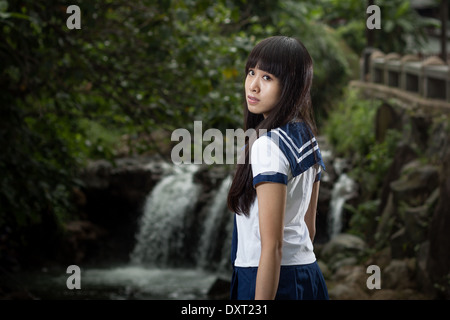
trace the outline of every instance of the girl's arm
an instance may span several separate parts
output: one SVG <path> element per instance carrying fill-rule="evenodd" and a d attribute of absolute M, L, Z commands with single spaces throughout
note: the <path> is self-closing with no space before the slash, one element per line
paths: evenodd
<path fill-rule="evenodd" d="M 316 230 L 316 220 L 317 204 L 319 191 L 320 181 L 318 181 L 313 184 L 313 187 L 310 202 L 304 218 L 306 225 L 307 225 L 311 241 L 313 241 L 315 236 Z"/>
<path fill-rule="evenodd" d="M 255 300 L 263 300 L 274 299 L 278 288 L 282 253 L 284 215 L 286 204 L 286 198 L 287 188 L 285 184 L 267 182 L 258 184 L 256 188 L 259 212 L 259 219 L 261 242 L 261 253 L 257 275 L 255 294 Z"/>

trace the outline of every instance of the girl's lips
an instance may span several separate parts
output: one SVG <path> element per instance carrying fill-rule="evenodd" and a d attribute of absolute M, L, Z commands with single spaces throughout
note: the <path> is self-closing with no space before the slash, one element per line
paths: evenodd
<path fill-rule="evenodd" d="M 257 104 L 260 100 L 250 95 L 247 96 L 248 103 L 253 104 Z"/>

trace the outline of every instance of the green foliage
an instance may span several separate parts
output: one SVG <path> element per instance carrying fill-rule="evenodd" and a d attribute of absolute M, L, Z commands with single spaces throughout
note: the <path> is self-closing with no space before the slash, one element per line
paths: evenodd
<path fill-rule="evenodd" d="M 347 204 L 346 208 L 351 214 L 348 232 L 370 239 L 376 231 L 378 210 L 380 200 L 383 181 L 392 163 L 396 148 L 401 138 L 401 132 L 389 129 L 383 142 L 375 142 L 375 115 L 382 102 L 376 99 L 370 100 L 363 99 L 357 89 L 348 89 L 344 98 L 330 115 L 325 126 L 325 133 L 337 156 L 346 158 L 351 160 L 349 175 L 359 186 L 358 203 L 354 206 Z"/>
<path fill-rule="evenodd" d="M 426 28 L 439 26 L 439 21 L 422 17 L 411 7 L 411 1 L 407 0 L 378 0 L 374 3 L 380 7 L 381 15 L 381 29 L 375 29 L 371 31 L 374 37 L 374 42 L 373 46 L 387 53 L 392 52 L 403 54 L 419 48 L 424 44 L 427 39 Z M 359 56 L 366 45 L 366 20 L 368 16 L 366 13 L 367 5 L 367 1 L 355 0 L 348 0 L 344 1 L 336 0 L 322 0 L 318 2 L 322 9 L 321 19 L 331 26 L 337 29 L 338 33 L 342 36 Z"/>
<path fill-rule="evenodd" d="M 375 143 L 374 126 L 374 117 L 377 109 L 382 103 L 377 100 L 366 100 L 361 98 L 358 90 L 352 89 L 347 89 L 342 99 L 336 106 L 330 114 L 324 127 L 324 133 L 328 138 L 338 156 L 349 158 L 354 163 L 358 163 L 364 155 L 369 154 L 369 148 Z"/>
<path fill-rule="evenodd" d="M 211 127 L 222 129 L 242 127 L 244 64 L 250 49 L 262 38 L 277 34 L 284 34 L 299 37 L 310 50 L 315 63 L 315 74 L 313 102 L 318 112 L 333 101 L 347 81 L 349 73 L 347 56 L 340 49 L 342 44 L 335 34 L 316 19 L 321 12 L 311 2 L 279 1 L 213 0 L 131 1 L 120 0 L 76 1 L 81 10 L 81 30 L 69 30 L 66 26 L 67 2 L 59 0 L 42 2 L 29 0 L 13 1 L 0 0 L 0 29 L 2 41 L 0 45 L 0 95 L 1 99 L 0 138 L 2 149 L 0 156 L 0 232 L 10 248 L 33 242 L 36 246 L 40 244 L 32 235 L 41 234 L 47 238 L 67 220 L 77 217 L 71 200 L 72 188 L 81 186 L 76 175 L 89 158 L 114 159 L 120 150 L 129 150 L 130 154 L 159 151 L 170 143 L 171 131 L 180 127 L 192 129 L 194 120 L 203 120 L 203 131 Z"/>
<path fill-rule="evenodd" d="M 345 208 L 347 210 L 351 213 L 351 217 L 349 223 L 349 230 L 346 231 L 349 233 L 354 234 L 364 239 L 368 239 L 375 231 L 378 222 L 376 218 L 378 207 L 380 202 L 379 198 L 374 200 L 369 200 L 358 204 L 356 208 L 350 205 L 346 205 Z"/>
<path fill-rule="evenodd" d="M 325 133 L 333 148 L 338 156 L 350 159 L 352 171 L 349 174 L 357 181 L 360 186 L 361 202 L 372 199 L 378 198 L 381 185 L 385 175 L 390 167 L 396 148 L 401 137 L 401 133 L 394 130 L 388 130 L 384 141 L 380 143 L 375 141 L 375 116 L 377 109 L 382 103 L 379 99 L 367 100 L 361 97 L 358 90 L 353 89 L 349 89 L 346 94 L 343 100 L 331 114 L 327 121 L 325 128 Z"/>

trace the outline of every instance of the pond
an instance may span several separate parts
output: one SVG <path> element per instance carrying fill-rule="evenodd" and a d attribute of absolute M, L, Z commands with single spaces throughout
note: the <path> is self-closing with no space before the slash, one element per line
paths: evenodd
<path fill-rule="evenodd" d="M 66 282 L 74 283 L 69 278 L 73 275 L 62 268 L 49 271 L 44 269 L 39 271 L 23 273 L 15 279 L 20 279 L 21 285 L 33 298 L 40 300 L 165 300 L 197 300 L 208 299 L 207 292 L 217 278 L 216 274 L 199 269 L 149 268 L 138 266 L 125 265 L 108 268 L 98 268 L 80 269 L 80 289 L 69 289 Z"/>

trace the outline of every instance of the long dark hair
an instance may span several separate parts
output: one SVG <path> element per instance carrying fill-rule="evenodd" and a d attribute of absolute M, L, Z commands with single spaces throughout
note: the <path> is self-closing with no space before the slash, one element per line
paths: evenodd
<path fill-rule="evenodd" d="M 303 121 L 310 129 L 313 134 L 316 130 L 313 116 L 310 92 L 313 76 L 313 62 L 306 48 L 298 39 L 282 36 L 274 36 L 265 39 L 258 43 L 249 54 L 245 68 L 245 72 L 247 76 L 249 69 L 257 67 L 275 76 L 280 80 L 281 88 L 280 98 L 276 105 L 269 113 L 265 119 L 262 114 L 255 114 L 249 111 L 245 102 L 244 105 L 244 130 L 255 129 L 257 135 L 251 139 L 247 138 L 244 154 L 245 162 L 238 162 L 233 180 L 228 195 L 227 203 L 230 210 L 238 214 L 249 215 L 250 207 L 256 196 L 256 191 L 253 187 L 253 176 L 249 158 L 252 142 L 259 136 L 259 132 L 267 132 L 273 129 L 284 125 L 291 121 Z"/>

